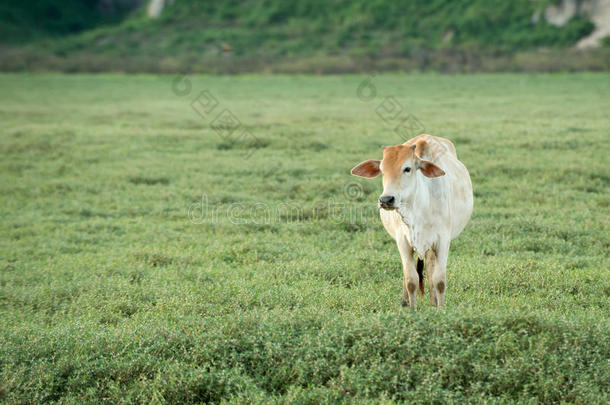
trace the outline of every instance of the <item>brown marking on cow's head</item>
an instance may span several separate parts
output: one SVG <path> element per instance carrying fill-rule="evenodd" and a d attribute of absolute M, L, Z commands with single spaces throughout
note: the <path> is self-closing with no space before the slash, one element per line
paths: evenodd
<path fill-rule="evenodd" d="M 384 181 L 393 181 L 402 176 L 403 172 L 403 165 L 408 161 L 413 160 L 413 154 L 414 150 L 412 147 L 405 145 L 386 146 L 383 151 L 383 156 L 382 165 Z"/>
<path fill-rule="evenodd" d="M 425 147 L 425 139 L 423 143 L 403 144 L 399 145 L 387 146 L 383 148 L 383 158 L 381 161 L 375 160 L 364 161 L 352 169 L 351 173 L 357 176 L 369 178 L 375 177 L 382 172 L 383 176 L 383 184 L 384 190 L 379 199 L 379 204 L 381 208 L 388 209 L 393 209 L 398 208 L 402 199 L 412 191 L 415 183 L 415 172 L 419 169 L 427 177 L 438 177 L 445 174 L 443 170 L 431 162 L 421 159 L 417 154 L 417 146 Z"/>

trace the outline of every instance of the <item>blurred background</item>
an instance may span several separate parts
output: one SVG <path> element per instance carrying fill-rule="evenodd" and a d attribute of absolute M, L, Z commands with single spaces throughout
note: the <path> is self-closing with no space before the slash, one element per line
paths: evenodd
<path fill-rule="evenodd" d="M 381 0 L 226 0 L 222 1 L 192 0 L 4 0 L 0 5 L 0 71 L 19 71 L 195 73 L 356 73 L 374 71 L 415 71 L 464 72 L 521 71 L 536 72 L 563 71 L 601 71 L 610 69 L 610 0 L 417 0 L 403 1 Z"/>

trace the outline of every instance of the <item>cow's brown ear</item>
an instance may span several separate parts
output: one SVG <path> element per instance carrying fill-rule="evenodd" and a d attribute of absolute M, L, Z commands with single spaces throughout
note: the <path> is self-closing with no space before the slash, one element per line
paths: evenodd
<path fill-rule="evenodd" d="M 380 166 L 380 160 L 367 160 L 354 167 L 351 171 L 351 174 L 356 176 L 368 178 L 374 178 L 380 174 L 379 164 Z"/>
<path fill-rule="evenodd" d="M 432 178 L 439 177 L 445 175 L 445 172 L 440 168 L 433 163 L 425 160 L 421 160 L 419 163 L 419 168 L 426 177 Z"/>

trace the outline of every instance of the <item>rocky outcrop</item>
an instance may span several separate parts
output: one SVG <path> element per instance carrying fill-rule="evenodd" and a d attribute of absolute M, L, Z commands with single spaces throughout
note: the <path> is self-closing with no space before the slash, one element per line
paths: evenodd
<path fill-rule="evenodd" d="M 174 0 L 150 0 L 147 9 L 147 15 L 151 18 L 156 18 L 160 16 L 162 12 L 165 7 L 166 6 L 174 2 Z"/>
<path fill-rule="evenodd" d="M 593 0 L 588 2 L 584 2 L 582 9 L 582 12 L 589 16 L 590 20 L 595 24 L 595 30 L 588 36 L 582 39 L 577 43 L 576 47 L 580 49 L 590 48 L 599 46 L 602 39 L 606 37 L 610 36 L 610 0 Z"/>
<path fill-rule="evenodd" d="M 599 46 L 602 38 L 610 35 L 610 0 L 562 0 L 558 3 L 549 5 L 544 11 L 544 17 L 547 22 L 556 26 L 563 26 L 576 16 L 586 18 L 595 24 L 595 30 L 589 35 L 578 42 L 576 47 L 580 49 L 590 48 Z"/>
<path fill-rule="evenodd" d="M 561 27 L 568 23 L 572 18 L 578 15 L 580 0 L 562 0 L 557 4 L 552 4 L 548 6 L 544 11 L 544 16 L 546 21 L 550 24 Z"/>

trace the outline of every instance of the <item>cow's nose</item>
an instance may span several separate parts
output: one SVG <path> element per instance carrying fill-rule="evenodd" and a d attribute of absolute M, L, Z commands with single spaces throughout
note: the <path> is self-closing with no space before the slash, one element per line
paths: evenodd
<path fill-rule="evenodd" d="M 395 197 L 393 196 L 381 196 L 379 199 L 379 203 L 383 206 L 393 206 L 395 201 Z"/>

